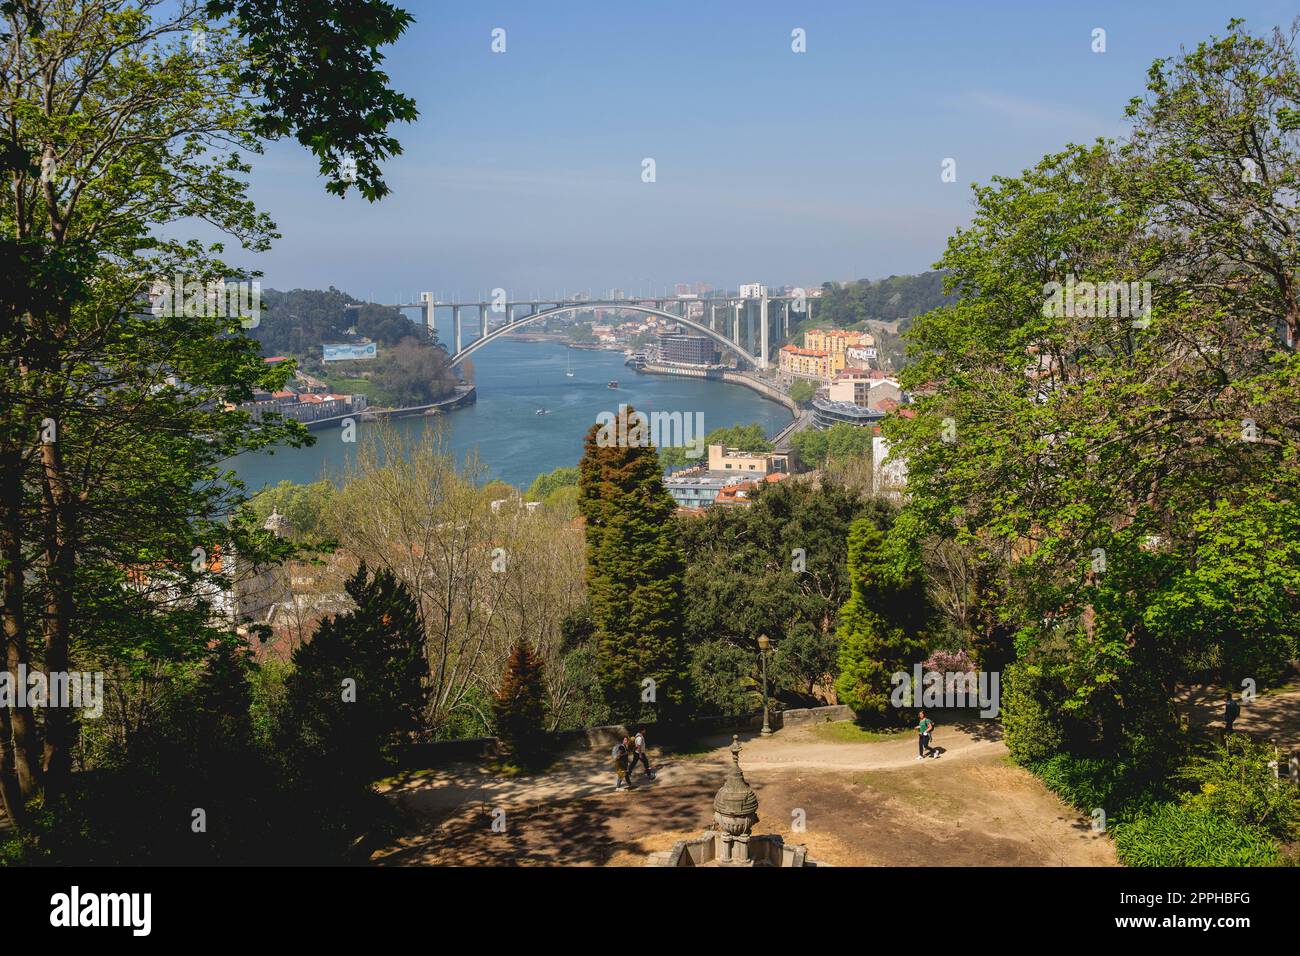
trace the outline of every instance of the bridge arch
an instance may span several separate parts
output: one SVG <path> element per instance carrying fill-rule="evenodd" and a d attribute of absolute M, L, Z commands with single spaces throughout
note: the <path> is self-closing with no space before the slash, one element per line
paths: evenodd
<path fill-rule="evenodd" d="M 725 350 L 741 358 L 752 367 L 762 367 L 759 358 L 747 352 L 722 334 L 695 320 L 661 309 L 641 304 L 618 301 L 586 301 L 560 305 L 515 320 L 490 331 L 450 356 L 453 368 L 476 351 L 499 337 L 540 319 L 566 312 L 585 311 L 595 308 L 619 309 L 644 313 L 666 318 L 699 332 L 712 340 Z"/>

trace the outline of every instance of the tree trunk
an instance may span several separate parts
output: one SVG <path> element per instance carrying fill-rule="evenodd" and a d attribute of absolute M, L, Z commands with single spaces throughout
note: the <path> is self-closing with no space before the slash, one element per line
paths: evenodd
<path fill-rule="evenodd" d="M 13 824 L 21 828 L 27 824 L 26 803 L 21 791 L 14 768 L 13 751 L 11 745 L 12 727 L 8 708 L 0 706 L 0 806 Z"/>
<path fill-rule="evenodd" d="M 41 449 L 47 495 L 46 504 L 46 568 L 48 588 L 45 627 L 45 668 L 48 675 L 66 674 L 69 667 L 69 641 L 74 604 L 73 593 L 75 570 L 75 507 L 64 475 L 59 441 L 63 436 L 56 431 L 55 441 L 42 443 Z M 66 788 L 71 770 L 71 739 L 73 723 L 69 701 L 51 701 L 46 715 L 43 765 L 46 797 L 61 794 Z"/>
<path fill-rule="evenodd" d="M 15 692 L 21 670 L 30 665 L 23 612 L 24 594 L 24 569 L 21 528 L 22 478 L 20 453 L 6 450 L 0 460 L 0 499 L 3 509 L 0 520 L 0 561 L 3 565 L 3 600 L 0 604 L 0 622 L 3 628 L 4 663 L 11 675 Z M 12 758 L 19 792 L 24 799 L 32 797 L 40 787 L 39 740 L 34 716 L 29 706 L 18 706 L 16 700 L 6 720 L 13 743 Z"/>

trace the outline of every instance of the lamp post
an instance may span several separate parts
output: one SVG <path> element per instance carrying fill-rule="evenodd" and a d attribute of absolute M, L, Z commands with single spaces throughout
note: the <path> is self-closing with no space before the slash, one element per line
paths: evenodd
<path fill-rule="evenodd" d="M 757 641 L 759 649 L 762 668 L 763 698 L 763 724 L 760 736 L 767 737 L 772 735 L 769 719 L 768 687 L 766 669 L 766 657 L 771 645 L 769 638 L 765 635 L 761 635 Z"/>

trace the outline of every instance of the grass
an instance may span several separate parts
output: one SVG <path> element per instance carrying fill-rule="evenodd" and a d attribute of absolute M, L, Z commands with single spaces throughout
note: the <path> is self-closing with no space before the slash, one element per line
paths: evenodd
<path fill-rule="evenodd" d="M 876 729 L 864 728 L 850 720 L 812 724 L 812 732 L 818 739 L 829 742 L 855 743 L 878 742 L 895 739 L 903 731 L 899 729 Z"/>

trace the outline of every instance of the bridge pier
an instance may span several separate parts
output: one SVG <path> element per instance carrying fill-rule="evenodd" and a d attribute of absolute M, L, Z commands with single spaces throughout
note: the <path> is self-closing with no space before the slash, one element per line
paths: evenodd
<path fill-rule="evenodd" d="M 427 335 L 431 338 L 436 335 L 435 295 L 431 292 L 422 292 L 419 296 L 419 300 L 424 303 L 425 322 Z"/>
<path fill-rule="evenodd" d="M 768 298 L 764 295 L 760 300 L 760 356 L 759 369 L 765 371 L 768 367 L 769 343 Z"/>
<path fill-rule="evenodd" d="M 460 309 L 460 305 L 453 305 L 453 320 L 455 347 L 455 354 L 459 354 L 462 350 L 463 345 L 462 334 L 462 323 Z"/>

